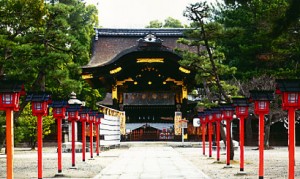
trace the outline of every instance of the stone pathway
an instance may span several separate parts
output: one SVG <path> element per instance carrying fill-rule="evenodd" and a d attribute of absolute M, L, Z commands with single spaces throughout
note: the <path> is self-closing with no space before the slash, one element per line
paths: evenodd
<path fill-rule="evenodd" d="M 207 176 L 190 162 L 188 160 L 184 159 L 182 155 L 176 151 L 171 147 L 132 147 L 120 155 L 119 159 L 113 162 L 103 169 L 100 174 L 94 177 L 96 179 L 100 178 L 103 179 L 208 179 L 209 177 Z"/>

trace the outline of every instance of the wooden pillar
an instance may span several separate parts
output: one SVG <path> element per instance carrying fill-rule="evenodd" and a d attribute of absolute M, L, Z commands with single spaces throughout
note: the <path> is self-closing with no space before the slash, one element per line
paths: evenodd
<path fill-rule="evenodd" d="M 112 88 L 112 99 L 118 99 L 117 90 L 117 85 L 113 85 Z"/>

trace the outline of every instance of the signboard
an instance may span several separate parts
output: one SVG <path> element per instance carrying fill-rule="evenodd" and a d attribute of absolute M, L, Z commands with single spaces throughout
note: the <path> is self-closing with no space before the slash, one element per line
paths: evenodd
<path fill-rule="evenodd" d="M 174 123 L 174 127 L 175 135 L 181 135 L 181 126 L 180 122 L 182 119 L 182 113 L 180 112 L 175 112 Z"/>
<path fill-rule="evenodd" d="M 146 92 L 144 93 L 124 93 L 123 100 L 124 98 L 123 104 L 126 105 L 174 105 L 175 103 L 175 97 L 174 99 L 175 94 L 173 93 L 164 93 Z"/>
<path fill-rule="evenodd" d="M 194 118 L 193 121 L 193 126 L 196 127 L 200 127 L 200 119 L 198 118 Z"/>

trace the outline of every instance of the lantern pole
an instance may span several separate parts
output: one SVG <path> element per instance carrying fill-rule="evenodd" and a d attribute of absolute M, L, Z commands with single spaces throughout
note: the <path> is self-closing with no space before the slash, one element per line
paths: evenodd
<path fill-rule="evenodd" d="M 217 142 L 216 140 L 217 144 L 217 161 L 220 161 L 220 120 L 217 120 L 216 123 L 216 129 L 217 127 L 216 134 L 216 138 Z"/>
<path fill-rule="evenodd" d="M 95 125 L 96 127 L 96 155 L 99 156 L 99 125 L 97 121 Z"/>
<path fill-rule="evenodd" d="M 14 111 L 19 111 L 20 106 L 19 105 L 19 99 L 21 95 L 25 95 L 24 85 L 23 85 L 21 81 L 11 81 L 6 79 L 5 75 L 1 75 L 3 76 L 0 76 L 1 80 L 0 81 L 0 111 L 5 111 L 6 115 L 6 175 L 8 179 L 13 179 L 14 177 L 13 167 L 14 159 L 14 121 L 13 119 Z"/>
<path fill-rule="evenodd" d="M 244 118 L 245 120 L 244 116 L 240 116 L 240 122 L 239 120 L 240 124 L 239 122 L 240 126 L 240 172 L 243 172 L 244 170 Z"/>
<path fill-rule="evenodd" d="M 264 177 L 264 122 L 265 114 L 268 114 L 269 112 L 270 101 L 274 99 L 274 91 L 262 91 L 252 90 L 250 91 L 251 101 L 254 101 L 254 113 L 259 115 L 259 179 L 263 179 Z"/>
<path fill-rule="evenodd" d="M 71 126 L 72 130 L 71 128 L 72 132 L 71 135 L 72 135 L 71 139 L 72 147 L 72 167 L 75 167 L 75 120 L 71 120 Z"/>
<path fill-rule="evenodd" d="M 208 122 L 208 130 L 209 144 L 209 158 L 213 157 L 212 156 L 212 122 Z"/>
<path fill-rule="evenodd" d="M 42 139 L 43 129 L 42 116 L 44 115 L 40 114 L 38 115 L 37 116 L 37 135 L 38 151 L 38 179 L 42 179 L 43 178 L 42 171 L 43 168 L 42 163 L 42 149 L 43 143 Z"/>
<path fill-rule="evenodd" d="M 230 130 L 231 126 L 231 119 L 226 119 L 226 151 L 227 155 L 226 164 L 227 165 L 226 168 L 231 168 L 230 165 L 230 149 L 231 145 L 230 147 L 231 132 Z"/>
<path fill-rule="evenodd" d="M 201 127 L 202 129 L 202 141 L 203 155 L 205 155 L 205 141 L 206 143 L 205 136 L 206 138 L 205 125 L 207 123 L 203 122 Z"/>
<path fill-rule="evenodd" d="M 57 132 L 58 152 L 57 150 L 58 154 L 58 173 L 62 173 L 62 118 L 57 118 Z"/>
<path fill-rule="evenodd" d="M 82 161 L 85 162 L 86 147 L 86 133 L 85 135 L 86 129 L 86 121 L 82 121 Z"/>
<path fill-rule="evenodd" d="M 13 165 L 14 147 L 14 142 L 13 125 L 13 110 L 11 109 L 6 109 L 6 139 L 7 163 L 7 177 L 8 179 L 12 179 L 14 178 L 13 171 Z"/>
<path fill-rule="evenodd" d="M 288 173 L 289 179 L 294 179 L 295 175 L 294 167 L 295 165 L 295 108 L 289 108 L 288 111 L 288 141 L 289 159 L 289 163 L 288 167 L 289 167 Z"/>
<path fill-rule="evenodd" d="M 93 121 L 91 121 L 89 122 L 90 134 L 90 158 L 93 159 Z"/>

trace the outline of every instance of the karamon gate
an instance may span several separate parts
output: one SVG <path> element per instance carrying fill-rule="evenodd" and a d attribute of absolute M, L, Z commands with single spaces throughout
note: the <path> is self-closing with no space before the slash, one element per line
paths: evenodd
<path fill-rule="evenodd" d="M 98 105 L 105 106 L 125 112 L 126 131 L 131 134 L 125 140 L 159 140 L 166 139 L 171 140 L 181 133 L 178 122 L 182 118 L 186 118 L 186 112 L 190 106 L 187 99 L 189 89 L 194 85 L 194 73 L 188 69 L 182 67 L 178 62 L 183 58 L 174 51 L 175 48 L 185 48 L 176 42 L 179 38 L 184 37 L 183 33 L 184 29 L 96 29 L 96 34 L 93 45 L 93 54 L 91 60 L 87 65 L 82 67 L 83 71 L 82 76 L 93 88 L 105 88 L 107 93 L 103 101 L 98 102 Z M 175 113 L 180 114 L 182 117 L 175 117 Z"/>

